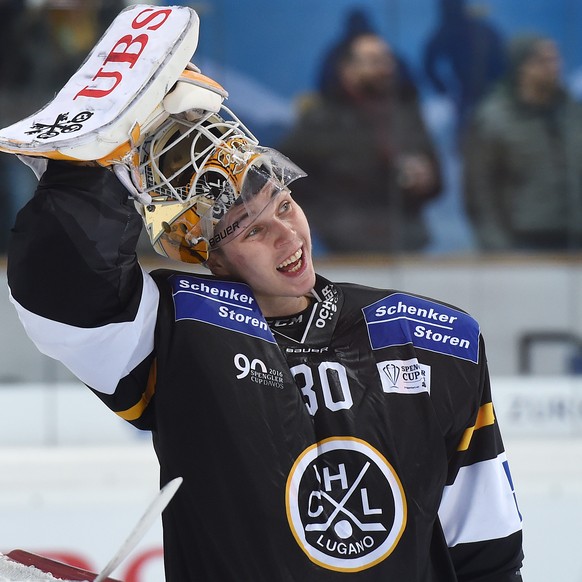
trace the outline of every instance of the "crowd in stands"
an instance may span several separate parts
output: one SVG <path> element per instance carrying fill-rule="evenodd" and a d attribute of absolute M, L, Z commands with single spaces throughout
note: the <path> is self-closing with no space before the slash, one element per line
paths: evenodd
<path fill-rule="evenodd" d="M 379 33 L 366 12 L 356 8 L 346 18 L 345 29 L 325 54 L 313 56 L 320 61 L 320 73 L 312 91 L 297 100 L 296 121 L 275 146 L 302 167 L 310 177 L 297 181 L 292 190 L 311 218 L 316 253 L 325 254 L 365 254 L 423 253 L 430 247 L 431 235 L 426 210 L 441 199 L 449 186 L 442 157 L 423 113 L 418 78 L 453 104 L 455 119 L 453 146 L 444 154 L 458 159 L 461 211 L 470 227 L 477 252 L 561 252 L 582 250 L 582 109 L 563 84 L 560 49 L 555 39 L 543 34 L 525 34 L 506 39 L 488 19 L 471 11 L 464 0 L 437 0 L 439 18 L 421 50 L 422 71 L 413 71 L 394 44 Z M 113 18 L 127 3 L 121 0 L 90 0 L 61 3 L 0 0 L 0 33 L 8 50 L 0 51 L 0 126 L 5 126 L 46 104 L 77 68 Z M 12 156 L 0 156 L 0 254 L 4 251 L 14 215 L 33 189 L 34 174 Z"/>

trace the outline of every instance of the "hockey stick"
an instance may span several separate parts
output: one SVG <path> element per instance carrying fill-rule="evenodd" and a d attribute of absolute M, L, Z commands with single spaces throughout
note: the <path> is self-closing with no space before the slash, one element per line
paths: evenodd
<path fill-rule="evenodd" d="M 104 582 L 108 577 L 128 556 L 145 534 L 155 519 L 160 515 L 172 498 L 183 481 L 182 477 L 177 477 L 165 485 L 156 496 L 127 538 L 115 554 L 94 580 L 93 582 Z"/>

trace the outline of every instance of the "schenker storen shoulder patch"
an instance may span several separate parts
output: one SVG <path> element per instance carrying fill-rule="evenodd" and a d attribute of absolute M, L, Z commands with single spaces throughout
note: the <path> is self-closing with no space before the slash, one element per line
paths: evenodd
<path fill-rule="evenodd" d="M 259 308 L 250 288 L 244 284 L 186 275 L 171 276 L 176 321 L 185 320 L 193 320 L 214 325 L 233 331 L 268 341 L 272 343 L 276 343 L 271 331 Z"/>
<path fill-rule="evenodd" d="M 402 293 L 394 293 L 362 309 L 367 326 L 371 346 L 374 350 L 413 343 L 416 347 L 478 363 L 479 355 L 479 326 L 476 320 L 464 312 L 442 304 L 418 297 Z"/>

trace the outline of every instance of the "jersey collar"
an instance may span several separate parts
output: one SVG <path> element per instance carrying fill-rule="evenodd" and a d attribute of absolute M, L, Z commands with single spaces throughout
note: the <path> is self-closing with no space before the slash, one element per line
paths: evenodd
<path fill-rule="evenodd" d="M 287 325 L 282 324 L 282 320 L 269 320 L 272 332 L 278 337 L 278 341 L 283 343 L 304 344 L 320 347 L 330 345 L 332 335 L 337 324 L 343 303 L 343 293 L 336 285 L 317 274 L 315 286 L 312 291 L 312 295 L 315 301 L 307 310 L 297 315 L 296 322 L 291 322 L 292 318 L 284 318 L 291 323 Z"/>

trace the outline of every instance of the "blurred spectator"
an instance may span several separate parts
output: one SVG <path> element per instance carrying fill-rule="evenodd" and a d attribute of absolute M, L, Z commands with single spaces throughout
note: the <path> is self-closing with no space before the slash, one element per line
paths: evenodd
<path fill-rule="evenodd" d="M 435 152 L 422 118 L 414 87 L 410 80 L 401 83 L 398 63 L 390 46 L 378 35 L 364 30 L 346 37 L 341 45 L 334 48 L 324 65 L 324 80 L 320 93 L 304 104 L 297 124 L 278 147 L 308 172 L 308 177 L 293 184 L 293 192 L 310 217 L 316 239 L 321 245 L 321 251 L 344 253 L 406 251 L 420 250 L 428 243 L 429 235 L 421 212 L 427 201 L 437 196 L 441 189 L 440 171 Z"/>
<path fill-rule="evenodd" d="M 466 6 L 465 0 L 439 0 L 440 8 L 440 22 L 428 41 L 424 51 L 424 68 L 428 78 L 436 91 L 451 98 L 455 105 L 458 132 L 462 130 L 465 122 L 475 106 L 489 91 L 506 70 L 506 54 L 505 41 L 492 24 Z"/>
<path fill-rule="evenodd" d="M 480 247 L 485 250 L 560 250 L 581 248 L 582 215 L 582 108 L 568 94 L 561 83 L 561 56 L 554 40 L 539 36 L 529 35 L 515 39 L 511 46 L 510 65 L 506 82 L 478 108 L 467 137 L 465 165 L 465 190 L 468 213 L 475 227 Z"/>
<path fill-rule="evenodd" d="M 31 64 L 26 50 L 27 42 L 23 42 L 21 33 L 24 27 L 28 9 L 22 0 L 0 0 L 0 37 L 2 44 L 0 52 L 0 127 L 3 127 L 18 119 L 21 112 L 26 111 L 27 99 L 26 85 L 29 80 Z M 8 233 L 20 202 L 17 188 L 21 182 L 28 195 L 33 184 L 25 181 L 26 177 L 33 178 L 32 172 L 26 168 L 13 156 L 0 154 L 0 253 L 5 253 L 8 237 Z"/>
<path fill-rule="evenodd" d="M 348 13 L 343 34 L 339 40 L 328 51 L 322 59 L 317 86 L 319 92 L 325 95 L 334 94 L 341 90 L 341 80 L 338 74 L 338 61 L 352 40 L 366 34 L 380 36 L 371 22 L 368 15 L 363 9 L 355 8 Z M 398 70 L 398 80 L 401 90 L 407 92 L 411 97 L 417 95 L 417 89 L 411 72 L 405 60 L 391 48 L 392 56 L 396 62 Z"/>

